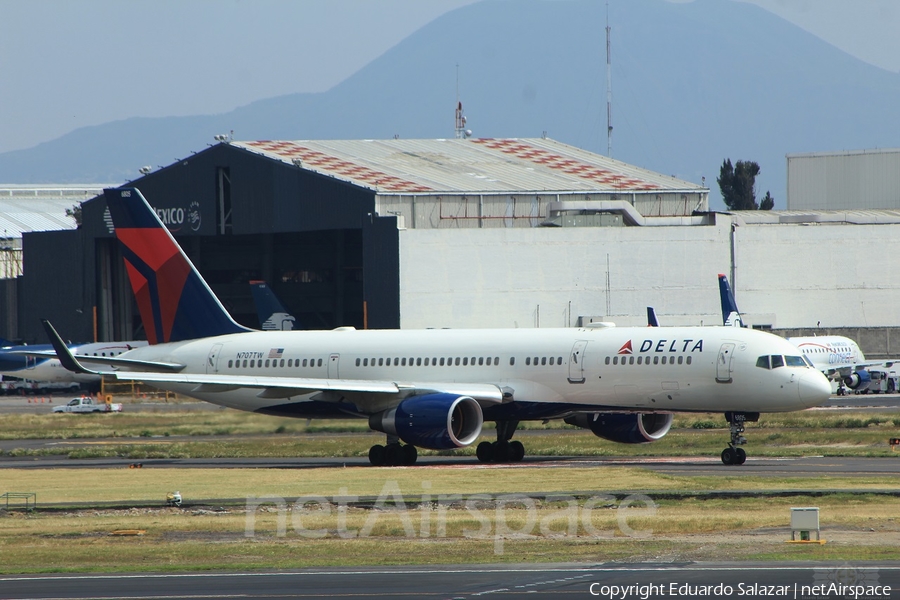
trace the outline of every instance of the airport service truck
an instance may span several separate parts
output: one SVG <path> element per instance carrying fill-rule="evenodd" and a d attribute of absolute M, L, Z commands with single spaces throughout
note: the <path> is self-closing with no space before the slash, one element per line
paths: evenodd
<path fill-rule="evenodd" d="M 90 397 L 81 397 L 70 400 L 67 404 L 54 407 L 53 413 L 89 413 L 118 412 L 122 412 L 122 404 L 97 401 Z"/>

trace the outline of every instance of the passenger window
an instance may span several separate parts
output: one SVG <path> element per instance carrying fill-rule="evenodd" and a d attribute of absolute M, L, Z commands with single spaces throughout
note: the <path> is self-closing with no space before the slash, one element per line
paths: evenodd
<path fill-rule="evenodd" d="M 248 362 L 245 358 L 243 361 L 243 367 L 246 368 L 247 368 L 248 364 Z"/>
<path fill-rule="evenodd" d="M 308 359 L 303 359 L 302 364 L 303 367 L 307 367 L 308 361 Z"/>
<path fill-rule="evenodd" d="M 417 358 L 416 361 L 416 366 L 421 366 L 422 364 L 422 360 L 421 358 Z"/>
<path fill-rule="evenodd" d="M 510 357 L 510 361 L 509 362 L 510 366 L 514 366 L 515 364 L 515 357 Z"/>
<path fill-rule="evenodd" d="M 232 368 L 233 361 L 231 360 L 229 360 L 228 363 L 228 368 Z"/>
<path fill-rule="evenodd" d="M 665 365 L 667 362 L 667 358 L 666 356 L 662 356 L 661 359 L 661 363 Z"/>
<path fill-rule="evenodd" d="M 633 365 L 634 363 L 635 365 L 635 358 L 634 356 L 630 356 L 629 359 L 629 364 Z"/>
<path fill-rule="evenodd" d="M 643 358 L 642 356 L 638 356 L 637 359 L 637 363 L 638 365 L 642 364 L 642 360 Z"/>
<path fill-rule="evenodd" d="M 531 357 L 526 357 L 525 362 L 526 366 L 530 366 L 531 362 Z"/>
<path fill-rule="evenodd" d="M 618 363 L 618 356 L 614 356 L 612 359 L 613 363 L 613 365 L 617 365 Z"/>
<path fill-rule="evenodd" d="M 265 363 L 265 367 L 269 367 L 269 363 L 270 363 L 269 359 L 266 359 Z"/>
<path fill-rule="evenodd" d="M 690 356 L 689 355 L 686 359 L 686 364 L 689 365 L 690 365 L 692 361 L 692 357 Z"/>
<path fill-rule="evenodd" d="M 355 362 L 355 363 L 357 367 L 360 366 L 361 362 L 361 359 L 359 358 L 357 358 Z"/>
<path fill-rule="evenodd" d="M 495 357 L 494 360 L 494 366 L 498 366 L 499 364 L 499 357 Z"/>
<path fill-rule="evenodd" d="M 383 358 L 379 358 L 378 361 L 378 366 L 384 366 L 384 360 Z"/>
<path fill-rule="evenodd" d="M 445 360 L 442 356 L 440 359 L 440 366 L 444 366 L 445 362 Z"/>
<path fill-rule="evenodd" d="M 468 357 L 464 357 L 462 362 L 463 366 L 468 366 Z"/>
<path fill-rule="evenodd" d="M 250 363 L 250 367 L 253 368 L 255 367 L 255 359 L 251 359 Z"/>
<path fill-rule="evenodd" d="M 455 365 L 458 366 L 460 365 L 460 359 L 461 358 L 457 357 L 455 359 Z"/>
<path fill-rule="evenodd" d="M 401 366 L 406 366 L 407 362 L 407 360 L 404 356 L 401 361 Z"/>
<path fill-rule="evenodd" d="M 541 364 L 542 366 L 546 366 L 547 362 L 547 358 L 545 357 L 544 356 L 541 360 Z"/>
<path fill-rule="evenodd" d="M 658 356 L 654 356 L 653 359 L 653 364 L 655 365 L 659 364 L 659 358 Z"/>
<path fill-rule="evenodd" d="M 678 356 L 678 357 L 677 361 L 679 365 L 683 364 L 683 356 Z"/>

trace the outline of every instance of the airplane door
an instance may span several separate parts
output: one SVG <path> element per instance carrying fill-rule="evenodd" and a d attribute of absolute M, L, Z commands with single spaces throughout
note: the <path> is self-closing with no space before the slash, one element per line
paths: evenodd
<path fill-rule="evenodd" d="M 26 368 L 28 370 L 33 370 L 35 367 L 37 363 L 37 357 L 31 356 L 27 356 L 26 354 L 25 358 Z"/>
<path fill-rule="evenodd" d="M 576 341 L 571 351 L 569 359 L 569 369 L 568 382 L 574 384 L 582 384 L 585 382 L 584 367 L 584 355 L 587 341 Z"/>
<path fill-rule="evenodd" d="M 735 345 L 734 343 L 723 343 L 720 349 L 717 358 L 716 381 L 720 383 L 732 383 L 732 361 Z"/>
<path fill-rule="evenodd" d="M 214 344 L 209 353 L 206 368 L 206 373 L 218 373 L 218 360 L 223 344 Z"/>
<path fill-rule="evenodd" d="M 339 364 L 340 354 L 331 354 L 329 359 L 328 368 L 328 378 L 335 379 L 339 378 Z"/>

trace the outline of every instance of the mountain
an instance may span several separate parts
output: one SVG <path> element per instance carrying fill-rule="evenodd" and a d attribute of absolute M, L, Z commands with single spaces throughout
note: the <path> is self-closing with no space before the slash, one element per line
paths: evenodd
<path fill-rule="evenodd" d="M 233 130 L 235 139 L 428 138 L 452 137 L 458 64 L 460 95 L 475 137 L 549 137 L 606 155 L 605 4 L 591 0 L 488 0 L 455 10 L 428 24 L 328 92 L 290 95 L 258 101 L 225 114 L 174 118 L 134 118 L 81 129 L 33 148 L 0 154 L 0 181 L 16 183 L 53 183 L 133 180 L 143 165 L 167 165 L 214 142 L 212 136 Z M 754 160 L 762 167 L 757 182 L 759 198 L 771 189 L 777 208 L 785 208 L 786 153 L 898 146 L 900 123 L 889 116 L 900 102 L 900 76 L 861 62 L 776 16 L 748 3 L 717 0 L 671 3 L 661 0 L 611 2 L 613 115 L 613 156 L 620 160 L 698 183 L 705 177 L 713 208 L 723 208 L 715 179 L 724 158 Z"/>

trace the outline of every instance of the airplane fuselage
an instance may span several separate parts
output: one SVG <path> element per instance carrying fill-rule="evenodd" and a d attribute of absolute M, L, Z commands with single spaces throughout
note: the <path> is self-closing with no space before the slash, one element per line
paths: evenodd
<path fill-rule="evenodd" d="M 571 412 L 596 410 L 781 412 L 803 409 L 823 402 L 831 390 L 823 375 L 802 361 L 795 346 L 776 336 L 752 330 L 726 327 L 600 328 L 469 330 L 352 330 L 243 333 L 139 348 L 124 354 L 123 358 L 186 364 L 180 375 L 233 376 L 393 382 L 398 385 L 398 393 L 296 393 L 282 397 L 255 389 L 169 381 L 152 385 L 234 408 L 297 416 L 325 416 L 329 405 L 339 412 L 375 413 L 395 403 L 408 390 L 446 389 L 449 384 L 489 384 L 497 387 L 504 398 L 493 405 L 485 403 L 485 419 L 505 418 L 505 410 L 520 419 L 557 417 Z M 773 368 L 759 367 L 759 356 L 795 356 L 803 364 Z"/>

